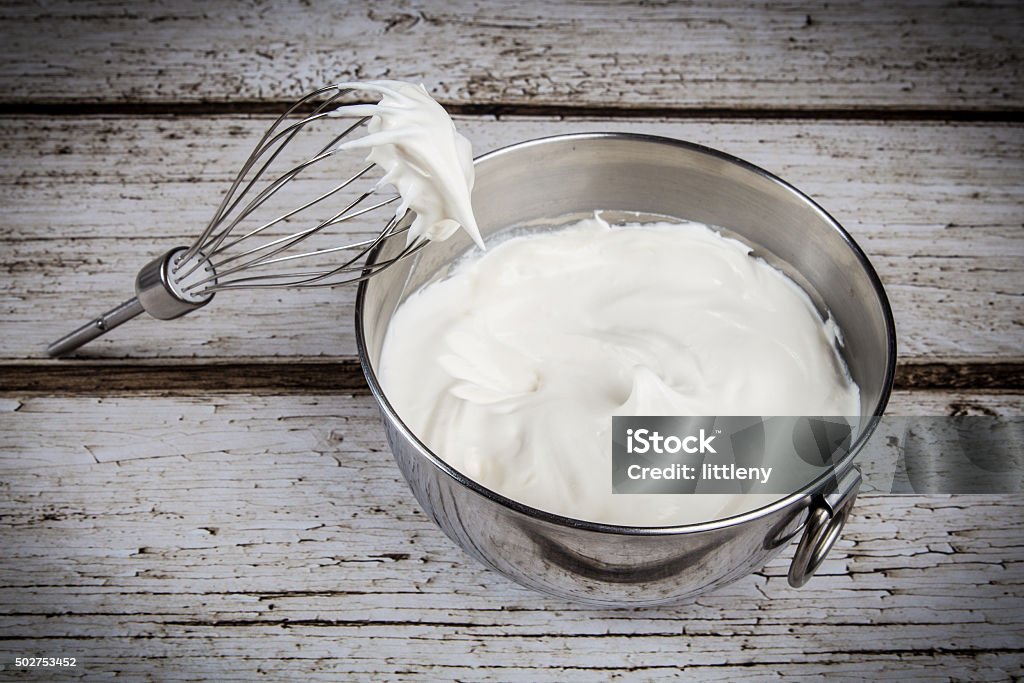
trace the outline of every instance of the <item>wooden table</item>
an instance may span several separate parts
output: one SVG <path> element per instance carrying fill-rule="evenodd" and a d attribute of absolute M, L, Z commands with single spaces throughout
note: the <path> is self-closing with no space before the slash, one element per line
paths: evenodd
<path fill-rule="evenodd" d="M 845 534 L 815 579 L 798 591 L 785 584 L 791 549 L 760 572 L 689 604 L 664 609 L 594 610 L 527 592 L 471 561 L 423 516 L 394 466 L 354 358 L 351 290 L 222 294 L 210 308 L 175 322 L 136 320 L 69 361 L 46 360 L 44 344 L 130 294 L 134 274 L 145 261 L 196 234 L 270 116 L 308 87 L 339 79 L 389 77 L 420 80 L 444 103 L 479 151 L 532 137 L 570 131 L 623 130 L 670 135 L 723 149 L 774 171 L 815 197 L 849 229 L 877 266 L 894 306 L 900 337 L 899 373 L 892 414 L 1017 414 L 1024 405 L 1024 181 L 1024 13 L 1016 0 L 977 4 L 863 0 L 826 6 L 767 3 L 504 3 L 403 1 L 378 3 L 228 2 L 85 3 L 57 0 L 43 4 L 9 1 L 0 8 L 0 155 L 3 320 L 0 338 L 0 636 L 4 681 L 58 675 L 139 680 L 644 680 L 664 675 L 727 681 L 819 678 L 1002 679 L 1024 675 L 1024 504 L 1019 496 L 862 496 Z M 10 666 L 12 656 L 78 656 L 77 669 L 24 672 Z"/>

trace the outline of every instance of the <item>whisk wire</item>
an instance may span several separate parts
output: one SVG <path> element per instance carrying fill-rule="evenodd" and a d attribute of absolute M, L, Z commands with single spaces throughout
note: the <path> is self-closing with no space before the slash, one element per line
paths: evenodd
<path fill-rule="evenodd" d="M 269 259 L 299 243 L 313 234 L 322 230 L 366 198 L 371 193 L 365 193 L 332 217 L 322 221 L 315 226 L 295 234 L 282 237 L 249 250 L 229 259 L 221 260 L 221 265 L 267 249 L 272 249 L 268 253 L 264 254 L 226 270 L 218 269 L 218 273 L 210 276 L 204 280 L 207 282 L 233 274 L 242 270 L 267 264 Z M 193 284 L 194 288 L 205 281 L 201 281 Z"/>
<path fill-rule="evenodd" d="M 349 90 L 338 89 L 332 85 L 327 85 L 310 92 L 303 96 L 282 113 L 265 132 L 233 181 L 228 191 L 224 196 L 209 223 L 199 237 L 189 248 L 179 261 L 187 262 L 195 256 L 213 233 L 224 217 L 232 211 L 301 128 L 309 123 L 310 116 L 276 134 L 278 127 L 296 111 L 312 99 L 332 90 L 337 91 L 314 111 L 314 115 L 324 115 L 323 110 Z M 232 199 L 251 168 L 262 155 L 279 140 L 287 135 L 287 139 L 280 145 L 233 203 Z M 356 123 L 347 133 L 360 124 Z"/>
<path fill-rule="evenodd" d="M 379 273 L 418 251 L 427 244 L 429 240 L 421 239 L 407 245 L 395 256 L 377 261 L 370 267 L 364 264 L 354 265 L 374 248 L 386 239 L 405 232 L 408 228 L 392 231 L 391 227 L 399 222 L 397 216 L 383 232 L 376 237 L 359 244 L 365 246 L 353 257 L 332 269 L 325 271 L 279 274 L 249 275 L 228 281 L 219 281 L 210 287 L 209 291 L 216 291 L 236 289 L 304 288 L 325 286 L 324 281 L 337 275 L 357 272 L 361 275 L 330 282 L 330 286 L 355 284 Z M 348 245 L 344 247 L 338 247 L 282 257 L 273 261 L 281 262 L 298 258 L 314 256 L 350 249 L 358 245 Z M 268 280 L 278 280 L 275 282 L 260 282 Z"/>
<path fill-rule="evenodd" d="M 208 242 L 204 240 L 199 243 L 198 258 L 193 259 L 191 268 L 180 277 L 186 277 L 210 260 L 214 252 L 218 252 L 224 240 L 234 228 L 304 170 L 313 165 L 334 154 L 336 150 L 331 148 L 342 138 L 364 123 L 364 118 L 351 126 L 313 157 L 293 167 L 273 181 L 246 205 L 230 223 Z M 316 119 L 327 115 L 323 114 L 314 117 L 308 117 L 278 134 L 267 146 L 257 148 L 249 158 L 254 161 L 287 132 L 292 131 L 264 164 L 256 173 L 222 217 L 225 218 L 231 214 L 246 195 L 261 178 L 283 148 L 301 128 Z M 340 187 L 345 187 L 371 168 L 371 165 L 345 183 Z M 191 257 L 188 251 L 179 259 L 179 263 L 187 263 Z M 289 217 L 318 202 L 315 201 L 290 213 Z M 242 175 L 252 166 L 250 162 L 243 168 Z"/>
<path fill-rule="evenodd" d="M 318 249 L 302 253 L 280 256 L 261 262 L 257 266 L 274 265 L 294 260 L 359 249 L 358 253 L 342 266 L 348 265 L 357 260 L 375 246 L 387 238 L 406 232 L 408 228 L 390 231 L 388 227 L 382 233 L 371 239 L 347 245 Z M 397 224 L 397 218 L 391 222 Z"/>
<path fill-rule="evenodd" d="M 255 236 L 270 228 L 317 204 L 339 192 L 371 169 L 371 165 L 335 187 L 303 205 L 272 220 L 225 244 L 219 246 L 211 251 L 201 250 L 208 258 L 212 258 L 232 248 L 242 242 Z M 233 260 L 229 259 L 223 262 Z"/>
<path fill-rule="evenodd" d="M 313 157 L 294 167 L 277 178 L 253 198 L 224 229 L 219 232 L 212 242 L 214 250 L 238 224 L 280 190 L 284 185 L 310 166 L 330 156 L 334 152 L 324 150 Z M 282 136 L 291 131 L 281 142 L 279 146 L 254 175 L 236 199 L 222 216 L 220 220 L 226 219 L 237 207 L 240 202 L 262 177 L 284 148 L 303 127 L 316 120 L 326 117 L 326 113 L 315 116 L 311 116 L 295 124 L 271 141 L 265 149 L 257 149 L 254 153 L 257 158 L 261 155 Z M 357 122 L 350 130 L 362 125 Z"/>

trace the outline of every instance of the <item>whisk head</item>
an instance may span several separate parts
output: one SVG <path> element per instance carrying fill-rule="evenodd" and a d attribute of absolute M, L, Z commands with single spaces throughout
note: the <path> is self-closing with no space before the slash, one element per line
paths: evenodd
<path fill-rule="evenodd" d="M 411 242 L 396 256 L 367 265 L 364 258 L 376 246 L 409 230 L 403 215 L 393 215 L 363 238 L 339 245 L 335 228 L 399 201 L 400 195 L 383 193 L 376 187 L 375 165 L 362 162 L 353 169 L 351 154 L 339 154 L 338 145 L 368 122 L 367 116 L 346 124 L 337 118 L 336 105 L 353 89 L 334 85 L 312 91 L 297 101 L 269 127 L 244 163 L 205 229 L 188 248 L 177 252 L 171 260 L 168 275 L 186 297 L 205 299 L 220 290 L 291 287 L 324 287 L 356 283 L 379 272 L 427 244 L 423 237 Z M 315 167 L 331 169 L 327 175 L 312 179 L 308 185 L 321 187 L 310 193 L 308 186 L 290 194 L 301 174 Z M 290 203 L 287 198 L 295 193 L 301 198 Z M 358 230 L 347 230 L 349 237 L 359 235 Z M 325 136 L 320 128 L 328 128 L 333 132 Z"/>
<path fill-rule="evenodd" d="M 360 282 L 424 247 L 430 238 L 421 235 L 408 240 L 412 232 L 404 208 L 372 219 L 367 215 L 400 200 L 399 194 L 384 194 L 377 186 L 383 174 L 372 164 L 338 148 L 344 140 L 370 121 L 370 115 L 343 124 L 337 104 L 357 88 L 336 84 L 314 90 L 297 101 L 269 127 L 244 163 L 205 229 L 191 245 L 171 250 L 142 267 L 135 281 L 135 297 L 106 312 L 46 347 L 51 357 L 68 354 L 145 311 L 162 321 L 179 317 L 206 305 L 218 291 L 234 289 L 326 287 Z M 379 244 L 405 234 L 405 245 L 395 256 L 368 264 L 365 257 Z M 364 226 L 358 219 L 368 217 Z"/>

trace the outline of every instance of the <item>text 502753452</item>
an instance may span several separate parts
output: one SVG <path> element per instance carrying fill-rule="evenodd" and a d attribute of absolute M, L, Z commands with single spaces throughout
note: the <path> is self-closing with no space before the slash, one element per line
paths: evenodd
<path fill-rule="evenodd" d="M 73 657 L 16 657 L 14 663 L 14 667 L 40 668 L 44 667 L 48 668 L 61 667 L 77 667 L 77 658 Z"/>

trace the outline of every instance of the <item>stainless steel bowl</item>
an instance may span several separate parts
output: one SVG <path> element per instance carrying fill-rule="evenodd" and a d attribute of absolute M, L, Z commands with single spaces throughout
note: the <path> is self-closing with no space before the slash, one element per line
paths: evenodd
<path fill-rule="evenodd" d="M 380 407 L 387 438 L 396 460 L 417 500 L 439 527 L 469 554 L 518 583 L 543 592 L 599 606 L 659 605 L 693 596 L 739 578 L 759 568 L 802 532 L 789 574 L 790 584 L 800 586 L 813 573 L 841 532 L 861 481 L 852 459 L 869 436 L 873 422 L 861 431 L 834 478 L 826 479 L 753 512 L 696 525 L 669 527 L 622 527 L 562 517 L 520 504 L 465 477 L 431 452 L 403 422 L 381 388 L 376 371 L 385 332 L 397 305 L 410 293 L 439 274 L 472 244 L 463 232 L 360 284 L 355 313 L 360 358 L 369 386 Z M 822 311 L 829 309 L 844 333 L 843 355 L 861 391 L 862 417 L 881 416 L 888 399 L 895 369 L 896 345 L 892 314 L 881 283 L 866 257 L 842 227 L 811 199 L 770 173 L 732 156 L 691 143 L 644 135 L 604 133 L 559 136 L 523 142 L 477 158 L 474 208 L 484 236 L 507 227 L 597 209 L 635 211 L 697 221 L 727 229 L 801 284 Z M 393 242 L 376 249 L 370 262 L 393 256 L 402 246 Z"/>

